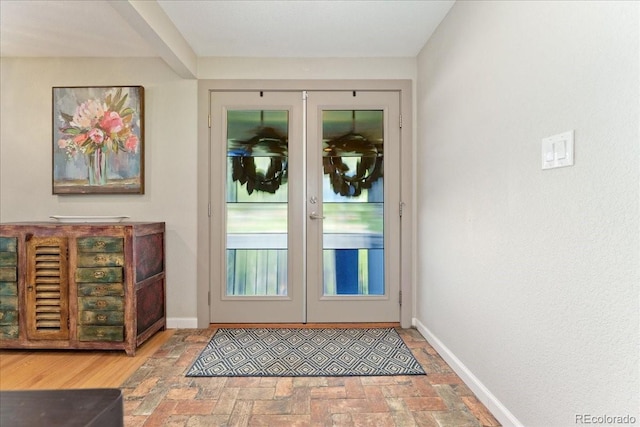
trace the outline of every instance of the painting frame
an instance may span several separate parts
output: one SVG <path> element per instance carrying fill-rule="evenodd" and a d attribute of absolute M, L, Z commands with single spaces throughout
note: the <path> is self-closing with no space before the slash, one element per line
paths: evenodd
<path fill-rule="evenodd" d="M 145 156 L 144 125 L 144 86 L 52 86 L 52 195 L 77 194 L 144 194 L 144 160 Z"/>

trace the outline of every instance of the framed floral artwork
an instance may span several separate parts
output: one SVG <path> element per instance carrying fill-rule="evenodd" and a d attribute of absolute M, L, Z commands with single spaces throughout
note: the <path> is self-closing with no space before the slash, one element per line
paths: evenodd
<path fill-rule="evenodd" d="M 53 167 L 52 172 L 53 194 L 120 194 L 125 193 L 144 194 L 144 88 L 140 86 L 104 86 L 102 87 L 53 87 L 53 130 Z"/>

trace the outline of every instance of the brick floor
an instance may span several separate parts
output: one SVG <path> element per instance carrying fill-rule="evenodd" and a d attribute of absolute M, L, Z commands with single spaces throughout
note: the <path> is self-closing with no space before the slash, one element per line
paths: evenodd
<path fill-rule="evenodd" d="M 499 426 L 499 423 L 421 335 L 415 329 L 397 329 L 400 335 L 426 371 L 427 376 L 339 377 L 274 377 L 199 378 L 185 377 L 185 372 L 215 332 L 215 329 L 183 330 L 178 330 L 122 387 L 125 401 L 125 427 L 274 426 L 278 427 L 313 426 L 355 426 L 378 427 L 393 426 L 404 427 L 419 426 L 430 427 Z"/>

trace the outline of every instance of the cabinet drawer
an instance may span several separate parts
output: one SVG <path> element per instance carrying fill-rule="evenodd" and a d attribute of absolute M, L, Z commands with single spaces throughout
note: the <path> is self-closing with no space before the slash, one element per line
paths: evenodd
<path fill-rule="evenodd" d="M 9 282 L 13 282 L 17 281 L 17 271 L 15 267 L 0 267 L 0 281 Z"/>
<path fill-rule="evenodd" d="M 0 295 L 0 339 L 18 339 L 18 297 L 14 296 Z M 16 283 L 10 283 L 7 285 L 13 285 L 17 288 Z"/>
<path fill-rule="evenodd" d="M 78 327 L 78 339 L 81 341 L 124 341 L 124 326 L 91 326 L 83 325 Z"/>
<path fill-rule="evenodd" d="M 82 297 L 78 298 L 78 310 L 83 311 L 87 310 L 90 311 L 94 310 L 103 311 L 124 311 L 124 303 L 123 298 L 119 297 L 109 296 L 105 296 L 103 297 Z"/>
<path fill-rule="evenodd" d="M 79 313 L 80 317 L 79 322 L 80 325 L 107 325 L 124 326 L 124 313 L 121 311 L 83 311 Z"/>
<path fill-rule="evenodd" d="M 123 253 L 79 253 L 77 260 L 77 267 L 87 267 L 124 266 L 124 257 Z"/>
<path fill-rule="evenodd" d="M 18 300 L 17 296 L 6 296 L 2 295 L 4 296 L 0 296 L 0 310 L 17 310 L 18 304 Z"/>
<path fill-rule="evenodd" d="M 92 297 L 107 296 L 124 296 L 124 287 L 122 283 L 78 283 L 78 297 L 87 297 L 94 296 Z"/>
<path fill-rule="evenodd" d="M 17 288 L 17 282 L 0 282 L 0 297 L 3 296 L 16 296 L 18 295 Z"/>
<path fill-rule="evenodd" d="M 19 327 L 17 326 L 12 326 L 0 325 L 0 339 L 17 339 L 19 336 Z"/>
<path fill-rule="evenodd" d="M 124 239 L 116 237 L 87 237 L 83 238 L 77 238 L 77 244 L 78 252 L 123 252 L 124 244 Z"/>
<path fill-rule="evenodd" d="M 76 282 L 92 283 L 91 282 L 105 283 L 122 282 L 123 278 L 123 269 L 120 267 L 103 267 L 101 268 L 77 268 L 75 274 Z"/>
<path fill-rule="evenodd" d="M 18 314 L 17 310 L 0 310 L 0 325 L 4 326 L 9 325 L 17 325 L 18 323 Z"/>
<path fill-rule="evenodd" d="M 4 237 L 0 237 L 0 252 L 17 252 L 17 238 Z"/>
<path fill-rule="evenodd" d="M 15 252 L 0 252 L 0 267 L 13 267 L 17 266 L 17 253 Z"/>

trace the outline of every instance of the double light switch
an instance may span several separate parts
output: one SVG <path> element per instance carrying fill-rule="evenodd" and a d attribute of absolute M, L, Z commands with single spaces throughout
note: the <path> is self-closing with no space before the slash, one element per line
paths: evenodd
<path fill-rule="evenodd" d="M 542 169 L 548 169 L 560 167 L 571 166 L 574 164 L 574 130 L 569 131 L 542 139 Z"/>

